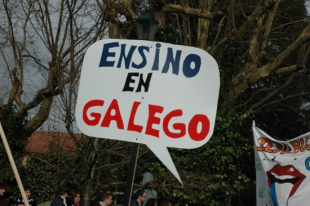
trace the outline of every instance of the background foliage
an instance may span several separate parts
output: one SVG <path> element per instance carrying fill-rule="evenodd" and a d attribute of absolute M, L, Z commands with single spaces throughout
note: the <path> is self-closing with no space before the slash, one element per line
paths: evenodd
<path fill-rule="evenodd" d="M 205 50 L 215 58 L 219 65 L 221 82 L 216 124 L 213 136 L 207 144 L 200 148 L 193 150 L 169 149 L 170 153 L 183 180 L 182 186 L 146 147 L 141 144 L 134 188 L 151 188 L 157 190 L 159 199 L 168 199 L 176 205 L 181 201 L 186 200 L 192 205 L 255 205 L 255 176 L 252 134 L 251 130 L 252 120 L 256 120 L 256 125 L 277 139 L 290 139 L 309 131 L 309 74 L 310 34 L 309 17 L 306 0 L 270 0 L 266 1 L 252 0 L 237 1 L 221 0 L 159 0 L 141 1 L 131 0 L 109 1 L 102 0 L 90 1 L 74 1 L 60 0 L 56 2 L 27 0 L 18 2 L 3 0 L 0 4 L 0 38 L 1 66 L 0 119 L 6 134 L 23 181 L 33 187 L 35 196 L 39 202 L 50 200 L 58 184 L 67 184 L 75 190 L 83 191 L 83 200 L 87 205 L 96 189 L 111 190 L 116 196 L 117 201 L 121 203 L 126 183 L 131 144 L 122 142 L 86 137 L 79 139 L 75 133 L 75 106 L 79 76 L 84 54 L 89 45 L 107 36 L 118 39 L 136 39 L 134 19 L 148 10 L 159 22 L 159 28 L 156 35 L 156 41 L 195 47 Z M 65 128 L 76 146 L 70 150 L 66 150 L 55 143 L 51 143 L 49 152 L 45 154 L 24 154 L 23 149 L 29 136 L 46 122 L 50 131 L 56 131 L 60 128 Z M 1 143 L 0 145 L 0 181 L 4 182 L 12 192 L 11 198 L 18 196 L 18 190 Z M 142 174 L 147 171 L 151 171 L 155 178 L 146 184 L 142 185 Z"/>

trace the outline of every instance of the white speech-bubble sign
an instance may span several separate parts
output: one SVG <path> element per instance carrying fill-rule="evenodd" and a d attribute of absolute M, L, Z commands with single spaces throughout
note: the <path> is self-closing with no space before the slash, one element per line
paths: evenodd
<path fill-rule="evenodd" d="M 209 140 L 213 133 L 216 114 L 220 83 L 218 66 L 215 60 L 206 52 L 201 49 L 158 42 L 135 40 L 123 40 L 109 39 L 99 41 L 90 46 L 85 55 L 81 74 L 78 97 L 76 108 L 76 118 L 79 129 L 85 134 L 89 136 L 146 144 L 176 177 L 181 182 L 179 175 L 168 151 L 167 147 L 192 149 L 202 146 Z"/>

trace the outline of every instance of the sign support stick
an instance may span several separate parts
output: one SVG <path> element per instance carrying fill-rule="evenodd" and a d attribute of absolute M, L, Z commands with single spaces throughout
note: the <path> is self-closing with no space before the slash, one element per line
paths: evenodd
<path fill-rule="evenodd" d="M 25 193 L 20 177 L 14 160 L 10 149 L 5 135 L 0 121 L 0 134 L 6 151 L 12 168 L 14 174 L 18 185 L 24 202 L 25 206 L 29 206 Z"/>
<path fill-rule="evenodd" d="M 131 159 L 129 165 L 129 169 L 127 178 L 127 182 L 126 187 L 124 201 L 123 206 L 129 206 L 130 204 L 130 200 L 132 193 L 133 186 L 135 174 L 136 167 L 138 154 L 139 150 L 139 144 L 137 143 L 133 143 L 131 154 Z"/>

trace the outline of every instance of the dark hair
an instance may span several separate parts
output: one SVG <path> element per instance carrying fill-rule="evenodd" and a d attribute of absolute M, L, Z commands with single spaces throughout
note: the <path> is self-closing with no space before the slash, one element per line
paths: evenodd
<path fill-rule="evenodd" d="M 74 201 L 74 199 L 79 193 L 81 199 L 81 193 L 79 192 L 72 192 L 70 196 L 70 199 L 73 205 Z"/>
<path fill-rule="evenodd" d="M 0 183 L 0 189 L 5 189 L 5 185 L 2 183 Z"/>
<path fill-rule="evenodd" d="M 31 190 L 30 186 L 26 185 L 25 187 L 24 185 L 24 191 L 28 191 L 27 190 L 31 191 Z"/>
<path fill-rule="evenodd" d="M 103 201 L 106 199 L 109 199 L 110 196 L 113 196 L 109 193 L 102 193 L 104 192 L 98 194 L 98 200 Z"/>
<path fill-rule="evenodd" d="M 141 196 L 144 196 L 142 195 L 146 192 L 142 189 L 138 189 L 140 190 L 137 190 L 134 197 L 136 198 L 134 199 L 138 199 L 140 195 Z"/>
<path fill-rule="evenodd" d="M 67 186 L 63 185 L 61 185 L 60 187 L 59 185 L 58 191 L 58 195 L 64 195 L 65 193 L 69 193 L 70 191 L 70 190 Z"/>
<path fill-rule="evenodd" d="M 149 198 L 146 203 L 145 206 L 155 206 L 156 200 L 155 198 Z"/>
<path fill-rule="evenodd" d="M 72 192 L 71 195 L 73 198 L 77 196 L 78 194 L 81 195 L 81 193 L 79 192 Z"/>
<path fill-rule="evenodd" d="M 187 202 L 181 202 L 180 206 L 186 206 Z"/>
<path fill-rule="evenodd" d="M 171 204 L 169 200 L 166 200 L 162 202 L 161 205 L 162 206 L 169 206 Z"/>

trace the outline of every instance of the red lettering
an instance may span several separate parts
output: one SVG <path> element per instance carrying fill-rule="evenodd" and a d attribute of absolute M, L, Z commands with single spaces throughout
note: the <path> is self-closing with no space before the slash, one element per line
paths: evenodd
<path fill-rule="evenodd" d="M 269 153 L 272 153 L 273 151 L 269 149 L 273 147 L 273 143 L 272 145 L 273 141 L 269 139 L 266 141 L 268 141 L 268 145 L 266 146 L 265 151 Z"/>
<path fill-rule="evenodd" d="M 265 144 L 267 140 L 270 140 L 267 138 L 260 137 L 259 139 L 261 142 L 260 143 L 260 147 L 256 147 L 256 150 L 259 151 L 265 151 L 264 144 Z"/>
<path fill-rule="evenodd" d="M 301 152 L 304 152 L 306 150 L 307 144 L 306 146 L 305 141 L 307 141 L 307 137 L 306 139 L 300 139 L 301 143 L 300 141 L 301 144 L 300 149 Z"/>
<path fill-rule="evenodd" d="M 161 114 L 164 110 L 164 107 L 156 105 L 148 105 L 148 118 L 145 127 L 145 134 L 159 138 L 160 128 L 154 128 L 155 124 L 159 127 L 163 118 L 162 129 L 166 136 L 173 138 L 179 138 L 183 137 L 188 133 L 191 139 L 195 141 L 201 141 L 205 139 L 209 133 L 210 129 L 210 121 L 206 115 L 202 114 L 197 114 L 192 117 L 188 124 L 179 122 L 171 123 L 173 118 L 182 117 L 183 113 L 182 109 L 177 109 L 170 112 L 164 117 L 156 117 L 157 113 Z M 82 116 L 85 123 L 90 126 L 95 126 L 99 124 L 103 115 L 103 119 L 100 126 L 103 127 L 110 127 L 111 122 L 114 120 L 118 129 L 124 130 L 124 124 L 121 111 L 118 103 L 117 99 L 113 99 L 107 109 L 106 113 L 94 112 L 88 114 L 89 109 L 93 107 L 101 107 L 105 104 L 104 100 L 99 100 L 95 99 L 91 100 L 84 105 Z M 132 106 L 127 126 L 127 131 L 134 131 L 140 133 L 144 130 L 144 126 L 142 125 L 135 124 L 135 117 L 141 102 L 135 101 Z"/>
<path fill-rule="evenodd" d="M 149 114 L 147 123 L 146 128 L 145 134 L 151 135 L 157 137 L 159 137 L 159 130 L 153 128 L 152 125 L 155 124 L 159 124 L 161 119 L 155 116 L 156 113 L 162 113 L 162 112 L 164 108 L 161 106 L 153 105 L 149 105 Z"/>
<path fill-rule="evenodd" d="M 134 120 L 136 113 L 137 110 L 139 105 L 142 103 L 140 102 L 134 102 L 130 116 L 128 124 L 128 126 L 127 130 L 130 131 L 135 131 L 141 133 L 141 132 L 143 128 L 143 126 L 139 125 L 135 125 L 134 122 Z"/>
<path fill-rule="evenodd" d="M 84 108 L 83 109 L 83 119 L 86 124 L 90 126 L 94 126 L 98 124 L 100 120 L 101 116 L 101 114 L 100 113 L 96 113 L 94 112 L 90 113 L 90 116 L 94 118 L 93 120 L 90 120 L 87 115 L 87 112 L 89 108 L 96 106 L 102 106 L 104 105 L 104 101 L 102 100 L 98 100 L 94 99 L 96 100 L 91 100 L 85 104 Z"/>
<path fill-rule="evenodd" d="M 210 126 L 210 122 L 207 116 L 205 115 L 200 114 L 196 114 L 190 121 L 188 127 L 188 132 L 191 139 L 196 141 L 200 141 L 204 139 L 205 139 L 209 132 Z M 199 123 L 200 122 L 202 126 L 200 133 L 198 132 L 197 131 L 197 127 Z"/>
<path fill-rule="evenodd" d="M 292 141 L 290 142 L 294 149 L 295 150 L 291 153 L 294 154 L 295 154 L 300 151 L 300 142 L 297 140 Z"/>
<path fill-rule="evenodd" d="M 291 149 L 288 145 L 284 144 L 283 147 L 284 145 L 282 152 L 279 154 L 290 154 L 291 153 Z"/>
<path fill-rule="evenodd" d="M 273 153 L 276 153 L 281 151 L 282 149 L 282 145 L 281 144 L 276 142 L 276 145 L 278 149 L 273 150 Z"/>
<path fill-rule="evenodd" d="M 265 138 L 261 137 L 258 139 L 262 142 L 260 142 L 260 147 L 256 147 L 256 150 L 259 151 L 264 151 L 270 153 L 276 153 L 281 151 L 283 147 L 282 145 L 269 139 L 270 138 Z M 274 143 L 276 145 L 277 149 L 270 149 L 274 147 Z M 264 146 L 265 145 L 267 146 Z"/>
<path fill-rule="evenodd" d="M 308 140 L 310 139 L 310 136 L 306 138 L 307 142 L 306 140 L 307 150 L 310 150 L 310 144 L 308 144 Z"/>
<path fill-rule="evenodd" d="M 179 130 L 179 132 L 171 132 L 168 127 L 170 121 L 173 117 L 182 116 L 183 113 L 181 109 L 177 109 L 179 110 L 174 110 L 167 114 L 165 118 L 163 120 L 163 130 L 166 135 L 172 138 L 178 138 L 183 137 L 186 133 L 186 128 L 185 124 L 181 123 L 177 123 L 173 124 L 173 128 L 176 130 Z"/>
<path fill-rule="evenodd" d="M 105 115 L 101 124 L 102 127 L 109 127 L 111 122 L 112 121 L 116 121 L 116 122 L 118 129 L 124 129 L 124 125 L 123 122 L 119 108 L 119 107 L 118 103 L 116 99 L 113 99 Z M 114 115 L 112 115 L 112 110 L 116 111 Z"/>

